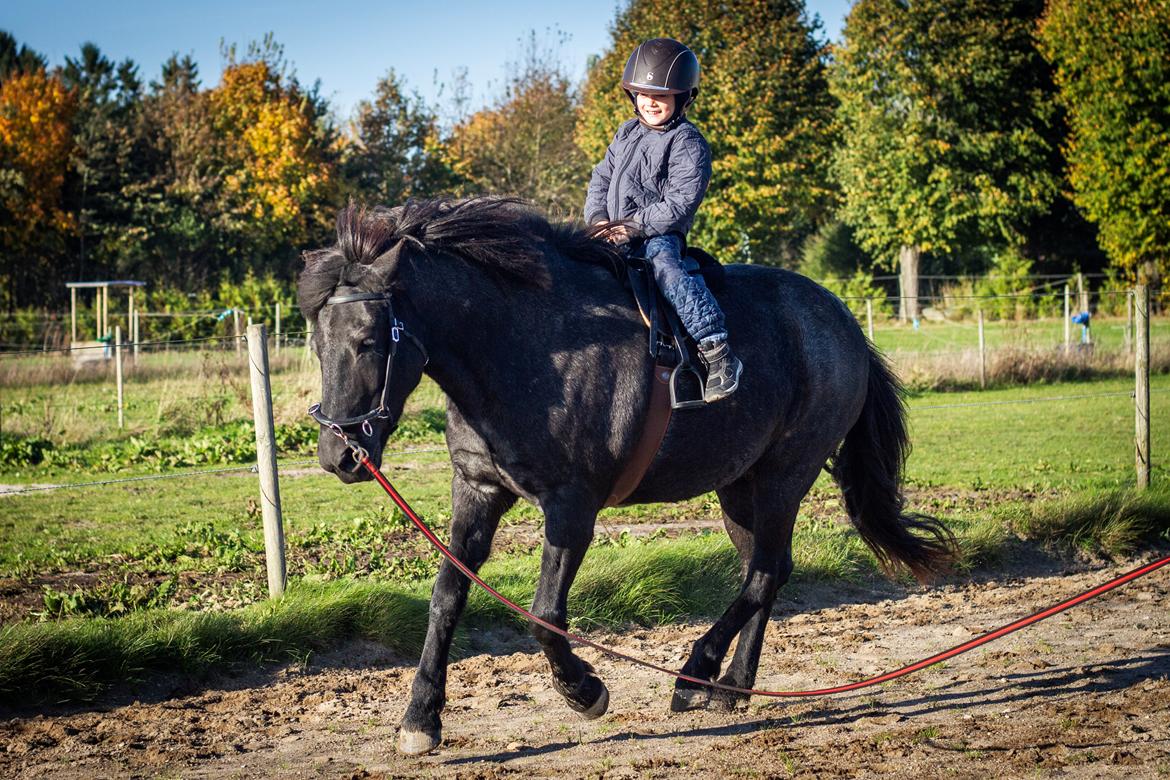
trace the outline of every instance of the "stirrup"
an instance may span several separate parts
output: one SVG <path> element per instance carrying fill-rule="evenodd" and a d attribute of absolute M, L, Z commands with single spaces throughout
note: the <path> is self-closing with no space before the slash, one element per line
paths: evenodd
<path fill-rule="evenodd" d="M 669 388 L 672 409 L 686 409 L 703 407 L 707 403 L 704 397 L 704 378 L 696 368 L 687 360 L 682 360 L 675 366 L 670 375 Z M 680 377 L 688 373 L 695 378 L 699 394 L 698 399 L 687 399 L 679 400 L 678 384 Z"/>

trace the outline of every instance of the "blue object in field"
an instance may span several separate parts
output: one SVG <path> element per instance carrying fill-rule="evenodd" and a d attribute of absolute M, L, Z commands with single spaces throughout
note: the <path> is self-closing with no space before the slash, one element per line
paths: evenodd
<path fill-rule="evenodd" d="M 225 310 L 216 316 L 216 321 L 220 322 L 227 318 L 228 316 L 232 315 L 234 310 L 229 308 Z"/>
<path fill-rule="evenodd" d="M 1081 344 L 1090 344 L 1089 331 L 1091 316 L 1088 311 L 1083 311 L 1072 315 L 1071 319 L 1072 323 L 1082 325 Z"/>

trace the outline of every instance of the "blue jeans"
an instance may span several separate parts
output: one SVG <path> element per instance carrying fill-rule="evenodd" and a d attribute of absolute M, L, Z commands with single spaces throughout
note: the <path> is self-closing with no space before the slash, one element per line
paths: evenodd
<path fill-rule="evenodd" d="M 653 271 L 655 279 L 664 296 L 672 305 L 689 335 L 698 343 L 707 342 L 711 345 L 727 340 L 723 312 L 700 275 L 691 275 L 688 271 L 697 270 L 698 266 L 692 259 L 681 257 L 681 245 L 677 236 L 668 235 L 649 238 L 643 247 L 643 254 Z"/>

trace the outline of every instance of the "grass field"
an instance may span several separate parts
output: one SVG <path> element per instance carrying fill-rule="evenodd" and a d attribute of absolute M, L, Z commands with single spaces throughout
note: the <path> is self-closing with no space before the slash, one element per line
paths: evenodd
<path fill-rule="evenodd" d="M 276 418 L 286 431 L 281 486 L 293 595 L 279 606 L 266 604 L 257 481 L 248 471 L 41 491 L 0 498 L 0 681 L 14 691 L 55 664 L 75 671 L 54 695 L 117 678 L 117 669 L 154 668 L 158 663 L 212 664 L 231 659 L 294 657 L 339 636 L 368 635 L 412 652 L 425 616 L 425 597 L 438 560 L 374 485 L 344 486 L 312 464 L 313 429 L 304 422 L 304 408 L 318 396 L 315 370 L 298 349 L 273 360 Z M 1017 538 L 1123 552 L 1170 529 L 1170 493 L 1156 492 L 1140 499 L 1125 492 L 1134 481 L 1132 377 L 1042 383 L 969 392 L 913 392 L 908 400 L 913 447 L 906 474 L 913 507 L 945 517 L 964 543 L 963 567 L 992 564 Z M 81 374 L 58 362 L 26 357 L 0 364 L 0 482 L 21 486 L 108 480 L 252 462 L 248 378 L 233 351 L 148 356 L 127 373 L 127 428 L 118 431 L 108 368 Z M 712 495 L 674 505 L 621 508 L 601 513 L 596 548 L 574 593 L 574 613 L 585 626 L 658 621 L 720 608 L 734 584 L 734 555 L 717 525 L 720 510 Z M 415 392 L 386 462 L 387 472 L 419 512 L 438 530 L 447 523 L 450 468 L 442 443 L 442 395 L 428 380 Z M 847 525 L 835 487 L 823 476 L 802 508 L 795 540 L 798 582 L 869 576 L 875 572 L 873 557 Z M 488 578 L 522 600 L 530 598 L 538 562 L 541 515 L 525 504 L 505 517 Z M 894 357 L 917 350 L 940 357 L 974 333 L 966 324 L 926 324 L 920 330 L 880 328 L 877 339 Z M 1152 418 L 1155 485 L 1168 477 L 1158 455 L 1170 442 L 1170 373 L 1152 379 Z M 472 622 L 500 620 L 498 609 L 475 596 Z M 996 338 L 1007 343 L 1024 333 L 1005 325 Z M 109 672 L 94 672 L 93 653 L 109 660 Z M 1155 331 L 1170 344 L 1170 320 Z M 1112 337 L 1107 322 L 1096 331 L 1103 341 Z"/>

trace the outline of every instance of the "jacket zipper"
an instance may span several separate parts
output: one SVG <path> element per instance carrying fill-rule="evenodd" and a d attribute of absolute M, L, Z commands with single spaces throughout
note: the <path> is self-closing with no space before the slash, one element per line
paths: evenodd
<path fill-rule="evenodd" d="M 646 130 L 639 128 L 643 132 L 638 137 L 633 145 L 629 149 L 629 153 L 620 168 L 614 181 L 614 216 L 610 219 L 616 219 L 621 207 L 620 192 L 620 187 L 622 175 L 629 166 L 633 159 L 633 154 L 639 146 L 645 135 Z"/>

